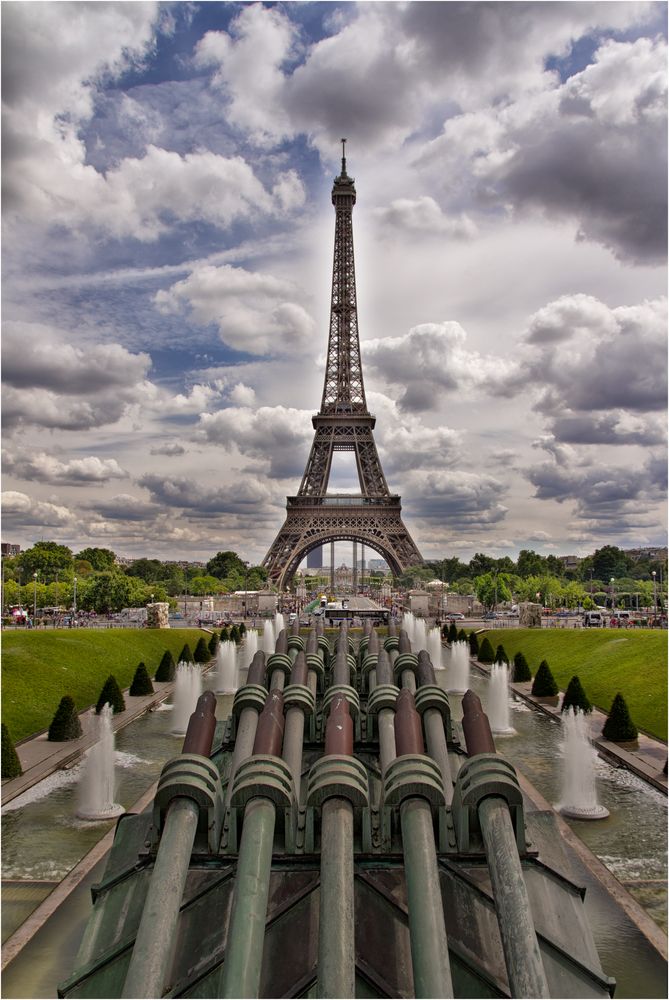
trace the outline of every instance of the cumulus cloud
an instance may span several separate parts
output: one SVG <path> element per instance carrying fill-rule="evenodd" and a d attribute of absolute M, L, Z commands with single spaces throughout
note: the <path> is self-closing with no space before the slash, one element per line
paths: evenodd
<path fill-rule="evenodd" d="M 164 477 L 152 474 L 148 474 L 138 479 L 138 484 L 149 491 L 154 502 L 158 504 L 187 511 L 190 517 L 213 517 L 225 514 L 250 514 L 256 516 L 281 502 L 266 481 L 256 478 L 248 477 L 228 485 L 211 488 L 193 482 L 189 477 Z"/>
<path fill-rule="evenodd" d="M 457 239 L 471 239 L 477 234 L 477 226 L 467 215 L 462 213 L 456 216 L 447 215 L 432 197 L 425 195 L 415 199 L 400 198 L 392 201 L 388 207 L 374 210 L 374 215 L 382 227 L 389 232 L 407 232 L 417 235 L 436 236 Z"/>
<path fill-rule="evenodd" d="M 3 520 L 7 529 L 19 531 L 22 527 L 29 527 L 41 526 L 53 528 L 75 526 L 77 522 L 76 514 L 67 507 L 53 503 L 35 500 L 23 492 L 13 491 L 4 491 L 2 495 L 2 504 Z"/>
<path fill-rule="evenodd" d="M 213 414 L 201 414 L 197 433 L 201 439 L 220 445 L 227 450 L 236 449 L 244 456 L 261 461 L 266 464 L 269 478 L 301 477 L 306 465 L 308 451 L 313 435 L 310 425 L 311 412 L 280 406 L 271 407 L 263 406 L 256 409 L 245 407 L 230 407 Z"/>
<path fill-rule="evenodd" d="M 430 522 L 438 521 L 451 532 L 460 531 L 484 530 L 504 519 L 509 509 L 499 501 L 506 494 L 503 484 L 493 477 L 482 474 L 457 470 L 436 470 L 432 472 L 414 474 L 408 477 L 405 493 L 406 505 L 412 515 Z"/>
<path fill-rule="evenodd" d="M 150 449 L 150 454 L 155 455 L 163 455 L 169 457 L 175 457 L 180 456 L 186 453 L 185 447 L 177 442 L 168 442 L 164 444 L 155 446 Z"/>
<path fill-rule="evenodd" d="M 293 284 L 271 275 L 248 271 L 240 267 L 203 265 L 166 290 L 160 290 L 155 297 L 156 307 L 163 313 L 177 313 L 186 310 L 199 325 L 216 324 L 222 341 L 236 350 L 256 354 L 287 354 L 304 348 L 312 338 L 315 328 L 314 321 L 303 306 L 294 300 L 300 294 Z"/>
<path fill-rule="evenodd" d="M 88 505 L 88 509 L 100 517 L 111 521 L 140 522 L 153 520 L 159 512 L 159 507 L 155 504 L 130 494 L 119 494 L 109 498 L 100 499 Z"/>
<path fill-rule="evenodd" d="M 458 323 L 445 321 L 441 323 L 426 323 L 413 327 L 404 336 L 366 341 L 364 347 L 366 365 L 372 368 L 388 383 L 400 389 L 399 405 L 402 410 L 417 412 L 438 408 L 439 401 L 444 392 L 481 390 L 493 393 L 507 390 L 518 371 L 517 364 L 504 358 L 484 355 L 466 348 L 467 335 Z"/>
<path fill-rule="evenodd" d="M 95 456 L 91 456 L 63 461 L 57 457 L 43 452 L 24 453 L 7 451 L 3 453 L 3 466 L 5 473 L 10 473 L 21 479 L 55 484 L 88 485 L 103 484 L 111 480 L 124 478 L 128 475 L 119 465 L 115 459 L 101 459 Z"/>

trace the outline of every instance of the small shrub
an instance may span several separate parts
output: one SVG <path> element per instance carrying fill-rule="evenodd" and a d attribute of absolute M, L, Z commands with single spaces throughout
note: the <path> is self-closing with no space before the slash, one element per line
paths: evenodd
<path fill-rule="evenodd" d="M 208 663 L 211 658 L 207 642 L 204 637 L 200 637 L 196 646 L 194 654 L 194 662 L 199 663 Z"/>
<path fill-rule="evenodd" d="M 140 662 L 137 668 L 131 685 L 129 691 L 129 695 L 134 696 L 142 696 L 154 693 L 154 689 L 146 668 L 144 663 Z"/>
<path fill-rule="evenodd" d="M 524 682 L 531 681 L 532 677 L 530 669 L 526 659 L 522 651 L 518 651 L 514 656 L 513 677 L 513 682 Z"/>
<path fill-rule="evenodd" d="M 229 637 L 229 631 L 227 627 L 223 627 L 220 631 L 220 641 L 228 641 Z"/>
<path fill-rule="evenodd" d="M 208 644 L 209 653 L 212 658 L 216 656 L 218 650 L 219 642 L 219 638 L 218 633 L 214 632 L 211 636 L 210 640 Z"/>
<path fill-rule="evenodd" d="M 240 634 L 238 626 L 235 624 L 233 624 L 230 629 L 229 636 L 229 640 L 239 644 L 240 640 Z"/>
<path fill-rule="evenodd" d="M 613 701 L 610 713 L 602 731 L 602 736 L 606 739 L 615 742 L 635 741 L 638 736 L 638 731 L 630 716 L 626 703 L 621 693 L 617 693 Z"/>
<path fill-rule="evenodd" d="M 1 776 L 2 780 L 14 778 L 19 776 L 23 773 L 19 758 L 6 725 L 2 722 L 1 729 Z"/>
<path fill-rule="evenodd" d="M 493 663 L 495 658 L 494 652 L 491 644 L 486 635 L 480 645 L 478 653 L 478 660 L 483 663 Z"/>
<path fill-rule="evenodd" d="M 457 641 L 460 642 L 466 642 L 467 640 L 467 633 L 463 630 L 465 629 L 460 629 L 457 634 Z"/>
<path fill-rule="evenodd" d="M 177 662 L 194 663 L 193 655 L 188 644 L 186 643 L 183 648 L 178 658 Z"/>
<path fill-rule="evenodd" d="M 499 644 L 496 651 L 495 656 L 495 662 L 500 663 L 504 663 L 509 664 L 509 658 L 502 644 Z"/>
<path fill-rule="evenodd" d="M 69 695 L 65 695 L 61 699 L 48 731 L 48 740 L 56 742 L 75 740 L 82 736 L 82 730 L 79 718 L 73 698 Z"/>
<path fill-rule="evenodd" d="M 118 713 L 124 711 L 126 707 L 122 692 L 114 675 L 109 675 L 104 684 L 96 705 L 96 714 L 99 714 L 106 703 L 110 704 L 114 713 Z"/>
<path fill-rule="evenodd" d="M 247 630 L 244 622 L 241 622 L 238 627 L 239 633 L 241 637 L 243 637 Z"/>
<path fill-rule="evenodd" d="M 452 622 L 449 627 L 448 634 L 448 642 L 451 643 L 457 641 L 457 633 L 458 631 L 456 625 Z"/>
<path fill-rule="evenodd" d="M 537 697 L 551 697 L 559 694 L 559 689 L 550 670 L 549 666 L 546 660 L 542 660 L 537 671 L 531 690 L 531 694 Z"/>
<path fill-rule="evenodd" d="M 477 657 L 479 652 L 479 646 L 478 639 L 476 633 L 473 631 L 469 633 L 468 639 L 470 648 L 470 652 L 473 657 Z"/>
<path fill-rule="evenodd" d="M 161 660 L 155 675 L 155 682 L 170 682 L 175 679 L 176 671 L 176 666 L 171 651 L 166 650 Z"/>
<path fill-rule="evenodd" d="M 592 712 L 592 705 L 586 695 L 578 676 L 574 675 L 569 682 L 562 701 L 561 713 L 570 708 L 578 709 L 587 714 Z"/>

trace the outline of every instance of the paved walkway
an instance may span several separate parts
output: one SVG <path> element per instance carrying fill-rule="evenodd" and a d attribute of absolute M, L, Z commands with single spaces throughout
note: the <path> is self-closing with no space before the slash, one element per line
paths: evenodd
<path fill-rule="evenodd" d="M 63 742 L 49 742 L 46 731 L 15 746 L 23 769 L 23 775 L 2 782 L 1 797 L 3 806 L 41 780 L 57 770 L 73 766 L 85 751 L 97 742 L 96 714 L 94 706 L 79 713 L 83 736 L 76 740 Z M 125 711 L 112 715 L 113 731 L 118 731 L 167 698 L 174 688 L 174 682 L 161 683 L 153 681 L 154 693 L 146 696 L 130 696 L 127 689 L 123 692 L 126 705 Z"/>
<path fill-rule="evenodd" d="M 615 766 L 625 767 L 667 795 L 668 786 L 667 777 L 662 771 L 667 761 L 668 751 L 666 743 L 640 732 L 638 739 L 639 745 L 637 749 L 625 748 L 602 738 L 601 733 L 608 715 L 595 707 L 588 717 L 590 728 L 590 738 L 602 756 Z M 522 699 L 531 704 L 537 709 L 557 719 L 561 717 L 560 707 L 564 693 L 560 690 L 558 705 L 554 706 L 540 702 L 537 698 L 531 695 L 532 681 L 520 683 L 511 683 L 510 688 Z M 491 666 L 472 659 L 473 665 L 484 674 L 489 675 Z"/>

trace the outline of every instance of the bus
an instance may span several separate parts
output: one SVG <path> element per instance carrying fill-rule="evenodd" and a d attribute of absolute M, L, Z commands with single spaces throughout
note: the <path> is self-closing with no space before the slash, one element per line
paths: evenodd
<path fill-rule="evenodd" d="M 339 608 L 332 608 L 326 607 L 323 611 L 324 621 L 332 626 L 336 626 L 345 621 L 351 626 L 355 619 L 356 624 L 369 620 L 375 625 L 388 625 L 391 613 L 389 609 L 380 608 L 376 609 L 355 610 L 343 607 Z"/>

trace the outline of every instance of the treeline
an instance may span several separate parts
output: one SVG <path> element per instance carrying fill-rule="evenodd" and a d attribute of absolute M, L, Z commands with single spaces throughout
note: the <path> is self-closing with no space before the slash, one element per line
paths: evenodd
<path fill-rule="evenodd" d="M 241 589 L 256 590 L 266 586 L 267 574 L 261 566 L 250 567 L 233 551 L 218 552 L 205 566 L 182 565 L 153 559 L 141 558 L 126 567 L 118 565 L 115 553 L 107 548 L 88 547 L 75 554 L 69 547 L 50 541 L 42 541 L 17 556 L 3 560 L 4 609 L 15 605 L 71 608 L 76 604 L 77 610 L 112 613 L 128 607 L 142 607 L 151 600 L 168 602 L 174 605 L 179 596 L 186 593 L 196 596 L 233 592 Z"/>

